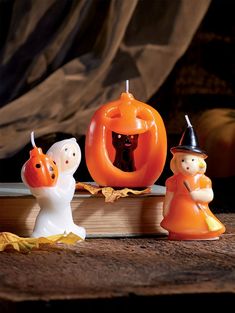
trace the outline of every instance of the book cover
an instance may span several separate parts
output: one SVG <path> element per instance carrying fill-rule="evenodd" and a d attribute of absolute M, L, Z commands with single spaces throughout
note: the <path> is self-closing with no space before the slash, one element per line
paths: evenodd
<path fill-rule="evenodd" d="M 128 197 L 120 198 L 112 203 L 106 203 L 102 194 L 93 195 L 85 191 L 76 191 L 71 203 L 74 221 L 77 225 L 86 227 L 87 237 L 118 237 L 129 236 L 156 235 L 166 233 L 160 226 L 163 217 L 162 214 L 163 203 L 165 194 L 165 187 L 157 185 L 152 185 L 151 192 L 140 195 L 129 195 Z M 35 198 L 30 193 L 23 183 L 0 183 L 0 232 L 6 231 L 14 233 L 20 236 L 30 236 L 33 230 L 35 220 L 40 209 Z"/>

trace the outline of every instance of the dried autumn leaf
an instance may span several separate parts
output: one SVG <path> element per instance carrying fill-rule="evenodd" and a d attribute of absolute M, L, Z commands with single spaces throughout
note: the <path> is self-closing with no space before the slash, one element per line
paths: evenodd
<path fill-rule="evenodd" d="M 117 199 L 119 198 L 115 191 L 112 187 L 105 187 L 103 188 L 102 189 L 102 194 L 103 194 L 105 198 L 105 202 L 113 202 Z"/>
<path fill-rule="evenodd" d="M 102 188 L 94 185 L 85 183 L 77 182 L 76 185 L 76 190 L 86 190 L 90 192 L 90 193 L 94 195 L 95 194 L 96 194 L 100 191 L 101 191 Z"/>
<path fill-rule="evenodd" d="M 121 197 L 127 197 L 129 193 L 136 194 L 134 195 L 139 195 L 145 193 L 150 192 L 150 188 L 147 188 L 143 190 L 134 190 L 127 188 L 122 189 L 118 190 L 114 190 L 113 188 L 109 187 L 104 187 L 103 189 L 102 187 L 102 192 L 105 197 L 105 202 L 113 202 Z"/>
<path fill-rule="evenodd" d="M 7 248 L 12 248 L 18 251 L 26 251 L 30 250 L 34 247 L 38 247 L 38 244 L 36 238 L 22 238 L 17 236 L 17 235 L 7 232 L 3 232 L 1 233 L 0 234 L 0 251 L 4 251 Z"/>
<path fill-rule="evenodd" d="M 54 243 L 62 243 L 71 245 L 74 244 L 79 241 L 82 241 L 83 239 L 77 235 L 71 232 L 69 234 L 59 235 L 55 235 L 47 237 L 45 238 Z M 42 239 L 44 238 L 40 238 L 38 239 Z"/>
<path fill-rule="evenodd" d="M 151 188 L 147 188 L 143 190 L 135 190 L 127 188 L 120 189 L 116 190 L 111 187 L 100 187 L 90 184 L 78 182 L 76 184 L 76 190 L 85 190 L 89 191 L 92 195 L 96 194 L 101 191 L 105 198 L 105 202 L 113 202 L 121 197 L 127 197 L 129 194 L 130 193 L 137 195 L 138 195 L 150 192 L 151 190 Z"/>
<path fill-rule="evenodd" d="M 1 233 L 0 234 L 0 252 L 5 250 L 8 248 L 12 248 L 18 251 L 23 252 L 27 252 L 33 249 L 34 248 L 39 248 L 41 244 L 46 244 L 53 245 L 58 243 L 62 243 L 70 245 L 74 244 L 83 239 L 78 236 L 72 233 L 70 233 L 66 235 L 61 234 L 53 236 L 36 238 L 24 238 L 8 232 L 3 232 Z"/>

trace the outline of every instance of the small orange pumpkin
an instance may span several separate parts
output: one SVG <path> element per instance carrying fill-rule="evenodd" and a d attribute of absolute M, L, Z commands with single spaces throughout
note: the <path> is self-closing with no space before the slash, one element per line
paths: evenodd
<path fill-rule="evenodd" d="M 39 187 L 50 187 L 55 185 L 58 177 L 58 172 L 56 164 L 53 161 L 50 157 L 44 154 L 43 155 L 42 149 L 35 146 L 30 152 L 30 158 L 25 164 L 23 168 L 23 172 L 24 178 L 29 186 L 34 188 Z"/>
<path fill-rule="evenodd" d="M 235 110 L 227 108 L 219 108 L 205 111 L 200 117 L 197 122 L 196 127 L 198 138 L 203 149 L 205 149 L 208 154 L 208 174 L 214 177 L 226 177 L 235 175 Z"/>
<path fill-rule="evenodd" d="M 123 187 L 145 187 L 154 184 L 162 172 L 166 160 L 167 142 L 165 126 L 159 113 L 152 107 L 144 103 L 134 99 L 133 95 L 129 93 L 122 93 L 120 99 L 106 104 L 102 106 L 95 112 L 88 129 L 86 137 L 85 150 L 86 163 L 89 171 L 95 182 L 102 186 Z"/>

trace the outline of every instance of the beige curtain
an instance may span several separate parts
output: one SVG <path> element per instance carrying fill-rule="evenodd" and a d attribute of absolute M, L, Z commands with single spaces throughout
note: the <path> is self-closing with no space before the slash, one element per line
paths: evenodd
<path fill-rule="evenodd" d="M 36 54 L 33 45 L 28 44 L 28 51 L 32 49 L 33 57 L 25 62 L 23 53 L 15 57 L 15 51 L 26 47 L 28 41 L 32 39 L 32 29 L 36 29 L 46 13 L 50 13 L 52 18 L 55 4 L 53 0 L 43 1 L 33 0 L 26 13 L 20 6 L 21 1 L 16 0 L 11 17 L 10 28 L 2 56 L 2 63 L 6 68 L 14 60 L 15 71 L 6 74 L 1 80 L 7 79 L 9 75 L 16 75 L 17 68 L 21 69 L 23 60 L 26 65 L 21 70 L 24 77 L 23 84 L 16 88 L 16 82 L 5 86 L 13 89 L 16 96 L 14 100 L 4 104 L 0 110 L 0 158 L 4 158 L 14 154 L 29 142 L 30 132 L 34 129 L 36 137 L 55 132 L 65 132 L 78 136 L 85 133 L 92 115 L 99 106 L 109 101 L 116 99 L 125 88 L 125 80 L 130 79 L 130 92 L 139 100 L 145 102 L 156 92 L 172 69 L 176 62 L 184 53 L 208 8 L 211 0 L 110 0 L 106 6 L 106 13 L 103 21 L 97 20 L 102 16 L 102 12 L 95 12 L 99 6 L 99 1 L 74 1 L 72 7 L 66 17 L 50 34 L 50 40 Z M 81 43 L 85 40 L 89 43 L 90 34 L 85 32 L 90 22 L 94 28 L 97 23 L 96 37 L 90 47 L 84 49 L 84 53 L 63 64 L 64 57 L 59 61 L 58 55 L 66 54 L 66 49 L 71 41 L 82 32 Z M 38 42 L 48 35 L 49 29 L 42 33 L 34 32 L 33 36 L 39 36 Z M 17 97 L 18 90 L 24 90 L 25 85 L 27 92 Z M 56 70 L 47 71 L 52 63 Z M 89 20 L 90 13 L 94 17 Z"/>

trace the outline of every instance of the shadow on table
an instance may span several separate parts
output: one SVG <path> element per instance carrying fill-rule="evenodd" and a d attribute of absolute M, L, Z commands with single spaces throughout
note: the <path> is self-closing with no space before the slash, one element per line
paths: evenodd
<path fill-rule="evenodd" d="M 148 310 L 150 312 L 158 312 L 160 308 L 167 312 L 167 309 L 172 309 L 181 312 L 197 312 L 204 311 L 204 309 L 208 308 L 209 312 L 215 312 L 219 309 L 223 310 L 227 307 L 235 302 L 235 298 L 234 294 L 228 293 L 220 293 L 216 294 L 185 294 L 161 296 L 138 296 L 130 294 L 128 297 L 97 299 L 81 300 L 68 300 L 38 301 L 16 302 L 0 302 L 0 313 L 29 312 L 80 312 L 84 313 L 89 312 L 93 313 L 98 312 L 106 313 L 135 312 L 144 311 Z"/>

